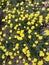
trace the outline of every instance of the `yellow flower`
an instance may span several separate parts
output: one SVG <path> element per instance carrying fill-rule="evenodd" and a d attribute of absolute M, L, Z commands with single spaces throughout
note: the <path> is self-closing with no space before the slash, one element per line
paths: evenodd
<path fill-rule="evenodd" d="M 24 37 L 24 34 L 22 33 L 19 34 L 21 35 L 19 36 Z"/>
<path fill-rule="evenodd" d="M 4 52 L 8 51 L 6 50 L 8 49 L 4 49 Z"/>
<path fill-rule="evenodd" d="M 48 37 L 49 34 L 49 30 L 45 30 L 44 32 L 45 32 Z"/>
<path fill-rule="evenodd" d="M 4 32 L 3 37 L 6 37 L 6 34 Z"/>
<path fill-rule="evenodd" d="M 38 27 L 38 24 L 36 24 L 36 27 Z"/>
<path fill-rule="evenodd" d="M 37 32 L 34 32 L 35 35 L 37 35 Z"/>
<path fill-rule="evenodd" d="M 36 65 L 36 63 L 32 63 L 32 65 Z"/>
<path fill-rule="evenodd" d="M 12 18 L 15 18 L 15 15 L 12 15 Z"/>
<path fill-rule="evenodd" d="M 5 20 L 9 19 L 8 18 L 8 16 L 5 16 Z M 3 11 L 4 11 L 4 10 L 3 9 Z"/>
<path fill-rule="evenodd" d="M 19 59 L 22 59 L 22 56 L 19 56 Z"/>
<path fill-rule="evenodd" d="M 11 5 L 10 4 L 10 1 L 7 1 L 7 6 Z"/>
<path fill-rule="evenodd" d="M 20 60 L 16 60 L 16 63 L 20 62 L 18 61 Z"/>
<path fill-rule="evenodd" d="M 39 60 L 41 61 L 38 61 L 38 65 L 43 65 L 43 60 Z"/>
<path fill-rule="evenodd" d="M 36 37 L 40 38 L 39 34 L 36 34 Z M 39 38 L 39 40 L 40 40 L 40 39 Z"/>
<path fill-rule="evenodd" d="M 2 19 L 2 22 L 5 22 L 5 19 Z"/>
<path fill-rule="evenodd" d="M 3 53 L 2 58 L 3 59 L 5 59 L 5 55 Z"/>
<path fill-rule="evenodd" d="M 26 14 L 25 17 L 28 18 L 28 14 Z"/>
<path fill-rule="evenodd" d="M 23 5 L 24 3 L 25 2 L 21 2 L 20 5 Z"/>
<path fill-rule="evenodd" d="M 16 6 L 17 8 L 19 5 L 19 3 L 17 3 Z"/>
<path fill-rule="evenodd" d="M 45 2 L 42 2 L 42 4 L 45 4 Z"/>
<path fill-rule="evenodd" d="M 35 44 L 38 44 L 38 41 L 36 39 Z"/>
<path fill-rule="evenodd" d="M 12 53 L 13 52 L 8 52 L 11 57 Z"/>
<path fill-rule="evenodd" d="M 16 18 L 15 21 L 18 22 L 18 18 Z"/>
<path fill-rule="evenodd" d="M 40 13 L 40 11 L 35 12 L 37 13 L 38 16 Z"/>
<path fill-rule="evenodd" d="M 28 46 L 26 46 L 25 48 L 27 51 L 28 47 Z"/>
<path fill-rule="evenodd" d="M 14 55 L 13 57 L 11 54 L 10 59 L 14 59 Z"/>
<path fill-rule="evenodd" d="M 14 54 L 15 57 L 17 55 L 15 51 Z"/>
<path fill-rule="evenodd" d="M 43 49 L 44 53 L 46 50 L 44 47 Z"/>
<path fill-rule="evenodd" d="M 6 41 L 6 44 L 8 44 L 8 41 Z"/>
<path fill-rule="evenodd" d="M 23 38 L 18 36 L 17 35 L 17 39 L 21 41 L 22 39 L 23 41 Z"/>
<path fill-rule="evenodd" d="M 18 50 L 17 53 L 18 54 L 21 52 Z"/>
<path fill-rule="evenodd" d="M 24 64 L 26 60 L 23 58 L 23 60 L 22 58 L 23 62 Z"/>
<path fill-rule="evenodd" d="M 43 59 L 46 61 L 49 61 L 49 55 Z"/>
<path fill-rule="evenodd" d="M 33 44 L 32 47 L 36 47 L 36 44 Z"/>
<path fill-rule="evenodd" d="M 0 31 L 0 36 L 2 33 L 2 31 Z"/>
<path fill-rule="evenodd" d="M 30 52 L 31 51 L 27 50 L 27 53 L 30 54 Z M 28 47 L 27 48 L 28 50 Z"/>
<path fill-rule="evenodd" d="M 40 41 L 41 40 L 43 39 L 43 36 L 40 36 L 38 37 Z"/>
<path fill-rule="evenodd" d="M 13 26 L 12 22 L 10 25 L 10 28 L 14 27 Z"/>
<path fill-rule="evenodd" d="M 24 47 L 22 50 L 22 51 L 25 55 L 27 50 L 25 48 Z"/>
<path fill-rule="evenodd" d="M 31 58 L 29 57 L 28 56 L 28 60 L 31 61 Z"/>
<path fill-rule="evenodd" d="M 1 0 L 1 2 L 4 2 L 6 0 Z"/>
<path fill-rule="evenodd" d="M 29 57 L 30 57 L 30 53 L 27 53 L 26 56 Z"/>
<path fill-rule="evenodd" d="M 12 61 L 9 61 L 8 64 L 11 65 L 12 63 Z"/>
<path fill-rule="evenodd" d="M 8 51 L 4 54 L 7 56 L 8 56 Z"/>
<path fill-rule="evenodd" d="M 29 22 L 28 20 L 27 25 L 31 25 L 30 20 Z"/>
<path fill-rule="evenodd" d="M 15 48 L 16 49 L 20 48 L 19 47 L 19 43 L 16 43 Z"/>
<path fill-rule="evenodd" d="M 26 44 L 23 45 L 26 46 Z"/>
<path fill-rule="evenodd" d="M 15 14 L 15 10 L 13 10 L 12 13 Z"/>
<path fill-rule="evenodd" d="M 3 63 L 4 65 L 6 61 L 4 59 Z"/>
<path fill-rule="evenodd" d="M 39 34 L 35 34 L 37 35 L 35 36 L 39 38 Z"/>
<path fill-rule="evenodd" d="M 3 28 L 2 26 L 2 30 L 5 30 L 4 26 Z"/>
<path fill-rule="evenodd" d="M 44 52 L 42 51 L 40 51 L 39 55 L 40 57 L 44 56 Z"/>
<path fill-rule="evenodd" d="M 30 65 L 27 63 L 23 64 L 26 65 Z"/>
<path fill-rule="evenodd" d="M 31 35 L 28 35 L 28 38 L 31 39 Z"/>
<path fill-rule="evenodd" d="M 25 17 L 22 17 L 22 21 L 26 20 L 25 19 Z"/>
<path fill-rule="evenodd" d="M 44 8 L 43 6 L 42 11 L 45 11 L 45 7 Z"/>
<path fill-rule="evenodd" d="M 0 46 L 2 44 L 0 41 Z"/>
<path fill-rule="evenodd" d="M 42 26 L 43 19 L 43 16 L 41 14 L 39 17 L 39 22 Z"/>
<path fill-rule="evenodd" d="M 47 8 L 47 11 L 49 11 L 49 8 Z"/>
<path fill-rule="evenodd" d="M 28 31 L 29 34 L 32 32 L 30 28 Z"/>
<path fill-rule="evenodd" d="M 39 5 L 39 2 L 37 2 L 37 5 Z"/>
<path fill-rule="evenodd" d="M 14 51 L 17 49 L 13 48 L 13 52 Z"/>
<path fill-rule="evenodd" d="M 29 27 L 27 27 L 27 30 L 29 30 Z"/>
<path fill-rule="evenodd" d="M 31 24 L 34 24 L 35 22 L 34 18 L 31 22 Z"/>
<path fill-rule="evenodd" d="M 32 63 L 35 62 L 37 62 L 37 58 L 34 58 L 32 61 Z"/>
<path fill-rule="evenodd" d="M 8 31 L 11 33 L 12 33 L 12 30 Z"/>
<path fill-rule="evenodd" d="M 46 55 L 49 55 L 49 52 L 46 52 Z"/>
<path fill-rule="evenodd" d="M 12 37 L 7 38 L 10 40 L 11 40 Z"/>
<path fill-rule="evenodd" d="M 8 24 L 12 23 L 11 22 L 11 20 L 8 20 Z"/>
<path fill-rule="evenodd" d="M 3 46 L 1 46 L 1 47 L 3 51 L 5 47 Z"/>
<path fill-rule="evenodd" d="M 34 29 L 35 27 L 36 26 L 31 26 L 31 29 Z"/>
<path fill-rule="evenodd" d="M 45 45 L 48 45 L 49 43 L 47 42 L 46 41 Z"/>

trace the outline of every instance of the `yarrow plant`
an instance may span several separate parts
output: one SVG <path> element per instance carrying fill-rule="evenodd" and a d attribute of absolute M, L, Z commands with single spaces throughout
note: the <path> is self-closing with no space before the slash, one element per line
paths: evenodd
<path fill-rule="evenodd" d="M 5 65 L 3 64 L 8 65 L 18 65 L 16 64 L 23 65 L 43 65 L 45 61 L 49 61 L 49 49 L 48 51 L 49 45 L 49 29 L 44 29 L 43 34 L 41 31 L 43 28 L 45 24 L 49 23 L 49 8 L 46 8 L 43 6 L 42 5 L 40 9 L 39 7 L 40 3 L 39 2 L 35 2 L 33 5 L 30 0 L 29 0 L 25 2 L 21 1 L 20 3 L 17 3 L 16 0 L 15 0 L 15 4 L 11 3 L 14 1 L 10 0 L 12 1 L 7 0 L 6 3 L 6 7 L 3 9 L 3 13 L 5 13 L 5 17 L 2 19 L 2 23 L 4 23 L 4 26 L 1 28 L 0 33 L 0 60 L 2 60 L 2 64 Z M 45 4 L 45 2 L 40 2 L 43 4 Z M 4 0 L 3 1 L 5 2 Z"/>

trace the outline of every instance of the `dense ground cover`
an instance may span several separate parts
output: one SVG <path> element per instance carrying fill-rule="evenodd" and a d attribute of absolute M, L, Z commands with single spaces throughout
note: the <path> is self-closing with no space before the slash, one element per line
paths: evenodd
<path fill-rule="evenodd" d="M 40 1 L 37 0 L 32 2 L 31 0 L 24 1 L 24 0 L 23 1 L 19 0 L 20 1 L 16 0 L 1 0 L 0 3 L 0 61 L 2 64 L 3 65 L 44 65 L 44 63 L 49 61 L 49 1 L 44 1 L 40 0 Z"/>

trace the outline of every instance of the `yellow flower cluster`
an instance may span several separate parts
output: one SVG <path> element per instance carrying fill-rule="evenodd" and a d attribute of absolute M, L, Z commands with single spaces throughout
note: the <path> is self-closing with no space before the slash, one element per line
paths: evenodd
<path fill-rule="evenodd" d="M 4 6 L 5 1 L 6 0 L 0 0 L 0 8 L 2 8 L 3 4 Z"/>
<path fill-rule="evenodd" d="M 24 44 L 25 48 L 22 49 L 22 51 L 28 58 L 28 60 L 31 60 L 30 56 L 31 56 L 30 52 L 27 46 L 27 45 Z"/>
<path fill-rule="evenodd" d="M 37 9 L 37 10 L 38 11 L 34 12 L 33 11 L 34 4 L 40 5 L 39 4 L 39 3 L 34 2 L 36 3 L 32 4 L 30 0 L 27 1 L 29 2 L 25 3 L 23 1 L 19 3 L 16 3 L 16 5 L 11 4 L 11 2 L 9 1 L 6 2 L 6 6 L 7 4 L 6 8 L 3 9 L 3 13 L 6 13 L 5 17 L 2 19 L 2 23 L 5 23 L 3 27 L 1 28 L 0 33 L 0 50 L 1 54 L 0 59 L 4 60 L 3 61 L 3 65 L 6 65 L 7 62 L 8 65 L 12 65 L 13 63 L 13 61 L 17 64 L 21 63 L 19 64 L 22 65 L 20 64 L 26 65 L 43 65 L 44 63 L 43 64 L 44 60 L 46 61 L 49 61 L 49 54 L 47 50 L 48 44 L 49 46 L 49 40 L 48 42 L 47 38 L 49 35 L 49 30 L 45 30 L 44 32 L 46 33 L 45 37 L 46 35 L 46 39 L 42 34 L 40 26 L 41 27 L 45 24 L 43 23 L 48 23 L 49 21 L 49 11 L 48 7 L 47 10 L 46 8 L 43 7 L 42 9 L 41 7 L 41 11 Z M 47 11 L 46 15 L 44 15 L 45 11 L 45 10 L 46 9 L 46 11 Z M 3 2 L 4 2 L 4 0 L 0 0 Z M 41 12 L 42 10 L 42 14 Z M 6 59 L 7 57 L 7 61 Z M 9 57 L 9 61 L 8 59 Z M 29 63 L 30 61 L 30 64 Z"/>
<path fill-rule="evenodd" d="M 46 18 L 45 16 L 46 24 L 49 20 L 49 14 L 47 14 Z"/>

